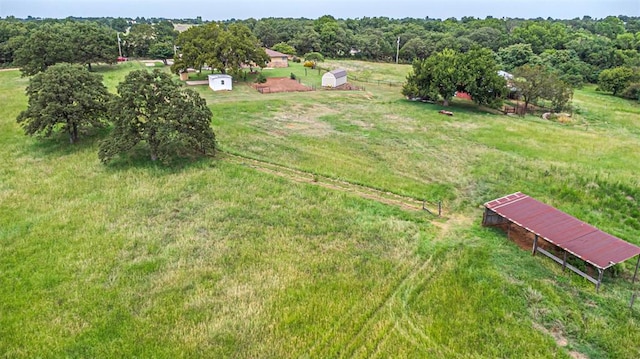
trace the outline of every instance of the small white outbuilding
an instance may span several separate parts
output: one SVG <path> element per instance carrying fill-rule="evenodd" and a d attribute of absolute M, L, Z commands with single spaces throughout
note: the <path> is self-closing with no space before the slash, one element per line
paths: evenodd
<path fill-rule="evenodd" d="M 347 71 L 343 69 L 338 69 L 325 73 L 322 77 L 322 87 L 337 87 L 346 83 L 347 81 Z"/>
<path fill-rule="evenodd" d="M 208 75 L 209 87 L 214 91 L 219 91 L 223 90 L 232 91 L 232 78 L 230 75 L 222 74 L 214 74 L 212 75 Z"/>

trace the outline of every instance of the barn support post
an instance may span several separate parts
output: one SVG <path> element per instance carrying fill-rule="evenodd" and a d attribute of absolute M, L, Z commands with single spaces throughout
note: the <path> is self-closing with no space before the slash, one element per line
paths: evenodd
<path fill-rule="evenodd" d="M 564 251 L 563 264 L 562 263 L 563 273 L 566 269 L 567 259 L 567 251 Z"/>
<path fill-rule="evenodd" d="M 535 256 L 537 249 L 538 237 L 537 233 L 534 238 L 532 253 L 533 256 Z"/>
<path fill-rule="evenodd" d="M 640 255 L 638 255 L 638 259 L 635 270 L 634 275 L 632 280 L 632 284 L 634 284 L 636 280 L 638 272 L 640 265 Z"/>
<path fill-rule="evenodd" d="M 602 281 L 604 270 L 599 268 L 598 269 L 598 279 L 596 285 L 596 292 L 598 292 Z"/>

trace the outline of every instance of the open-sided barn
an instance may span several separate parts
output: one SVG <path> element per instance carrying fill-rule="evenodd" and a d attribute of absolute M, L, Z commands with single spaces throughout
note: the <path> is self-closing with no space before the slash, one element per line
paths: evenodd
<path fill-rule="evenodd" d="M 595 284 L 597 290 L 600 287 L 604 271 L 616 264 L 638 256 L 637 262 L 632 282 L 635 282 L 640 264 L 640 247 L 618 238 L 548 205 L 538 201 L 522 193 L 518 192 L 486 203 L 483 221 L 483 226 L 501 226 L 506 229 L 509 236 L 512 226 L 524 229 L 529 233 L 533 234 L 532 254 L 540 253 L 578 274 Z M 596 278 L 568 263 L 569 254 L 591 265 L 599 273 Z M 542 248 L 543 241 L 546 246 L 549 250 Z"/>

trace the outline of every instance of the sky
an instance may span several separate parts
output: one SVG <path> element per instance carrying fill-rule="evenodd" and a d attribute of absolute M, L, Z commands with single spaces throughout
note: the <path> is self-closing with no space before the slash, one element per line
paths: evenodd
<path fill-rule="evenodd" d="M 480 18 L 491 16 L 498 18 L 504 17 L 569 19 L 586 15 L 596 18 L 603 18 L 610 15 L 640 16 L 640 0 L 438 0 L 303 0 L 109 0 L 0 0 L 0 17 L 12 16 L 23 18 L 29 16 L 45 18 L 62 18 L 70 16 L 85 17 L 134 17 L 195 18 L 200 15 L 203 20 L 218 20 L 275 17 L 302 17 L 314 19 L 324 15 L 331 15 L 337 18 L 356 18 L 382 16 L 393 18 L 445 18 L 469 16 Z"/>

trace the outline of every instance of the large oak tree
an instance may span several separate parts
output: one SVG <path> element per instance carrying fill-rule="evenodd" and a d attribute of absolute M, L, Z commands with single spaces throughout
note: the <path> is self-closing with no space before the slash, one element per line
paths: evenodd
<path fill-rule="evenodd" d="M 24 41 L 23 45 L 15 52 L 14 64 L 20 67 L 24 75 L 32 75 L 45 70 L 49 66 L 62 62 L 85 64 L 91 70 L 91 64 L 100 62 L 111 63 L 115 62 L 117 57 L 117 39 L 115 31 L 107 27 L 91 22 L 68 22 L 64 23 L 45 24 L 32 31 Z"/>
<path fill-rule="evenodd" d="M 178 36 L 177 43 L 180 53 L 174 61 L 172 68 L 173 72 L 180 72 L 190 67 L 200 69 L 206 65 L 223 73 L 236 72 L 244 65 L 254 64 L 263 68 L 269 60 L 265 51 L 259 45 L 259 41 L 244 24 L 231 24 L 226 28 L 217 23 L 210 23 L 204 26 L 192 27 Z"/>
<path fill-rule="evenodd" d="M 497 74 L 498 67 L 496 58 L 489 49 L 475 48 L 464 54 L 450 49 L 446 49 L 423 60 L 416 60 L 413 64 L 413 70 L 408 77 L 401 93 L 408 97 L 415 97 L 435 101 L 441 98 L 445 107 L 458 90 L 469 93 L 474 101 L 480 105 L 495 107 L 499 105 L 506 91 L 506 81 Z"/>
<path fill-rule="evenodd" d="M 76 143 L 82 129 L 104 127 L 106 123 L 108 104 L 111 97 L 106 88 L 102 83 L 102 77 L 92 73 L 82 66 L 64 63 L 60 63 L 52 66 L 32 77 L 26 90 L 26 94 L 29 98 L 27 109 L 19 114 L 17 121 L 24 128 L 26 135 L 39 135 L 45 137 L 51 136 L 55 131 L 62 131 L 68 133 L 70 143 Z"/>
<path fill-rule="evenodd" d="M 116 155 L 127 152 L 142 142 L 146 143 L 152 160 L 169 161 L 173 156 L 190 155 L 213 155 L 216 145 L 214 133 L 210 126 L 212 114 L 205 102 L 194 90 L 182 89 L 174 82 L 169 74 L 155 70 L 151 72 L 144 70 L 131 71 L 118 86 L 118 97 L 113 103 L 111 111 L 114 127 L 108 138 L 101 143 L 98 156 L 103 163 L 109 163 Z"/>

